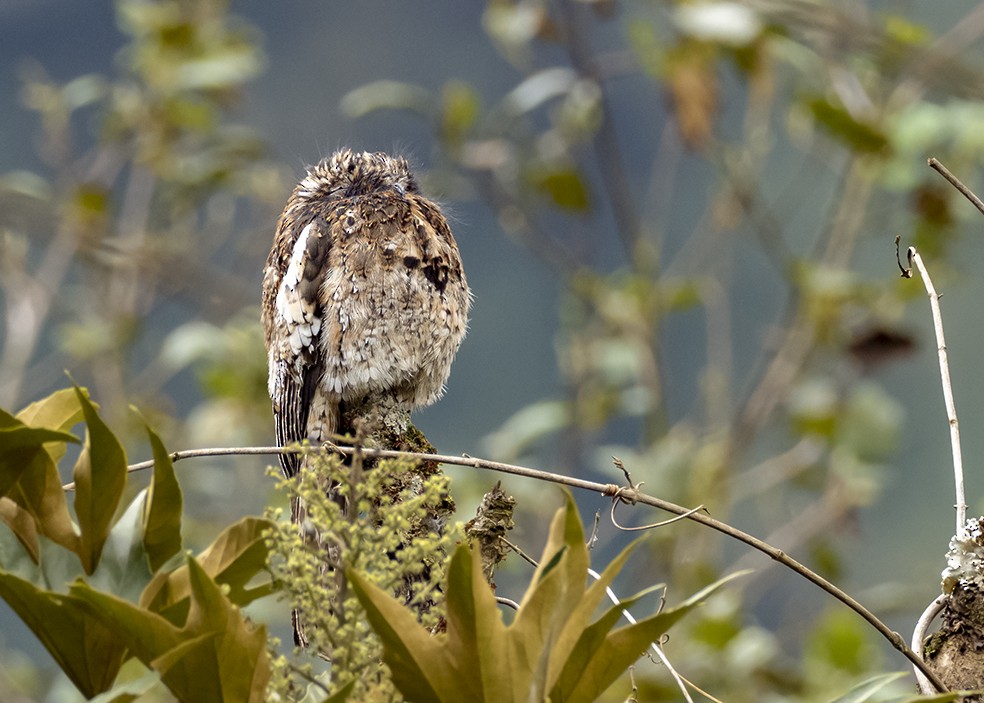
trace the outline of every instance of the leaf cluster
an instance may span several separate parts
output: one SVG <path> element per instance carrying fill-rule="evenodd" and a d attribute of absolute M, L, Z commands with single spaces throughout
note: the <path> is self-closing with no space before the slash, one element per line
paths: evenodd
<path fill-rule="evenodd" d="M 83 696 L 117 700 L 111 692 L 118 683 L 132 693 L 133 685 L 117 678 L 125 662 L 135 659 L 152 672 L 139 687 L 142 691 L 162 685 L 181 701 L 263 701 L 271 672 L 265 627 L 251 624 L 240 608 L 271 592 L 272 582 L 250 583 L 265 568 L 266 551 L 262 536 L 268 522 L 250 517 L 228 527 L 197 558 L 182 552 L 182 495 L 167 451 L 154 431 L 145 427 L 154 455 L 153 482 L 128 505 L 122 504 L 128 478 L 125 450 L 82 388 L 61 390 L 13 415 L 0 410 L 0 516 L 10 530 L 0 531 L 0 595 L 30 628 Z M 72 472 L 75 485 L 74 502 L 71 510 L 60 480 L 57 462 L 65 458 L 67 445 L 81 441 L 69 431 L 81 420 L 87 431 Z"/>
<path fill-rule="evenodd" d="M 446 633 L 435 637 L 413 621 L 413 615 L 363 573 L 350 568 L 348 577 L 383 645 L 385 661 L 391 669 L 394 683 L 408 700 L 449 703 L 462 700 L 507 702 L 546 701 L 573 703 L 595 701 L 630 666 L 651 643 L 658 641 L 668 628 L 713 592 L 722 582 L 703 590 L 677 607 L 658 611 L 653 616 L 613 630 L 623 613 L 653 588 L 615 604 L 591 620 L 611 583 L 639 542 L 632 543 L 588 586 L 589 557 L 579 516 L 569 493 L 565 505 L 555 513 L 540 564 L 512 622 L 507 626 L 483 574 L 480 552 L 462 545 L 455 551 L 448 568 Z"/>

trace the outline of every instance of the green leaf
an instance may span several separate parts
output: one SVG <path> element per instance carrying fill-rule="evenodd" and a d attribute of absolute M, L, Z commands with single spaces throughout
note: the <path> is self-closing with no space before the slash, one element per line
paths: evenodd
<path fill-rule="evenodd" d="M 599 644 L 622 615 L 622 610 L 630 606 L 626 602 L 612 609 L 594 624 L 589 627 L 585 627 L 601 601 L 606 595 L 606 590 L 623 567 L 634 550 L 645 538 L 644 537 L 630 543 L 604 570 L 598 579 L 593 582 L 565 623 L 560 635 L 556 640 L 551 650 L 551 670 L 553 677 L 549 683 L 552 691 L 563 690 L 571 690 L 573 682 L 564 683 L 571 677 L 578 675 L 595 650 L 593 637 L 599 637 Z M 605 627 L 603 623 L 609 620 L 610 624 Z M 551 693 L 554 698 L 558 693 Z M 614 612 L 614 620 L 610 619 Z"/>
<path fill-rule="evenodd" d="M 70 679 L 87 698 L 106 690 L 111 686 L 122 663 L 126 648 L 116 635 L 105 627 L 72 597 L 44 590 L 11 574 L 0 572 L 0 595 L 34 633 Z"/>
<path fill-rule="evenodd" d="M 87 428 L 85 444 L 74 470 L 74 478 L 76 485 L 75 509 L 81 532 L 79 548 L 79 557 L 87 574 L 92 574 L 98 564 L 105 541 L 111 529 L 112 523 L 126 484 L 127 466 L 125 451 L 116 437 L 99 416 L 94 407 L 82 391 L 76 387 L 76 395 L 82 408 Z"/>
<path fill-rule="evenodd" d="M 182 546 L 181 521 L 183 506 L 183 496 L 174 471 L 173 463 L 158 435 L 145 423 L 154 458 L 153 480 L 148 491 L 145 511 L 143 545 L 149 561 L 151 570 L 155 572 L 168 560 L 180 551 Z"/>
<path fill-rule="evenodd" d="M 61 431 L 72 422 L 70 413 L 57 412 L 61 404 L 51 400 L 52 396 L 29 407 L 20 414 L 30 420 L 50 421 L 58 426 L 43 429 L 41 434 L 33 435 L 37 443 L 35 450 L 24 447 L 14 449 L 5 467 L 0 465 L 0 473 L 16 473 L 16 480 L 11 484 L 0 478 L 6 485 L 0 496 L 0 516 L 18 536 L 22 543 L 36 557 L 40 553 L 36 535 L 41 534 L 72 551 L 77 551 L 79 539 L 70 515 L 54 457 L 64 454 L 65 441 L 79 441 L 73 436 Z M 20 419 L 0 410 L 0 428 L 11 429 L 24 426 Z M 4 451 L 0 447 L 0 464 L 4 463 Z M 58 436 L 43 433 L 56 432 Z M 45 442 L 57 441 L 54 445 Z M 12 437 L 13 442 L 21 441 Z"/>
<path fill-rule="evenodd" d="M 132 653 L 146 665 L 160 672 L 162 681 L 179 700 L 189 703 L 220 701 L 262 702 L 271 671 L 266 646 L 265 627 L 254 628 L 247 624 L 240 610 L 225 597 L 219 585 L 209 577 L 193 558 L 187 557 L 187 564 L 191 591 L 188 618 L 181 628 L 161 616 L 109 594 L 96 591 L 80 581 L 73 585 L 71 593 L 82 602 L 114 632 Z"/>
<path fill-rule="evenodd" d="M 66 431 L 82 420 L 84 414 L 75 389 L 69 388 L 56 391 L 47 397 L 29 405 L 17 414 L 17 419 L 27 425 L 37 427 L 44 427 L 55 430 Z M 54 462 L 58 462 L 67 450 L 64 444 L 46 447 Z M 88 397 L 88 391 L 81 387 L 80 391 Z M 74 437 L 73 442 L 78 443 L 78 439 Z"/>
<path fill-rule="evenodd" d="M 322 701 L 322 703 L 346 703 L 346 702 L 354 689 L 357 681 L 353 679 L 335 693 Z"/>
<path fill-rule="evenodd" d="M 32 515 L 11 499 L 4 497 L 0 497 L 0 520 L 7 524 L 12 533 L 24 548 L 35 565 L 40 563 L 40 544 L 37 523 Z"/>
<path fill-rule="evenodd" d="M 591 586 L 587 588 L 588 552 L 576 506 L 568 492 L 565 505 L 555 513 L 540 566 L 512 624 L 506 627 L 482 571 L 480 555 L 460 546 L 453 555 L 447 572 L 447 634 L 434 636 L 417 623 L 414 614 L 399 601 L 350 568 L 346 572 L 352 589 L 366 610 L 368 620 L 383 644 L 385 661 L 392 671 L 394 683 L 407 700 L 441 703 L 464 700 L 524 703 L 532 700 L 595 701 L 657 637 L 729 579 L 722 579 L 673 608 L 611 633 L 624 610 L 648 591 L 613 606 L 591 625 L 587 624 L 605 593 L 605 589 L 624 564 L 635 544 L 623 551 Z"/>
<path fill-rule="evenodd" d="M 479 98 L 473 87 L 466 83 L 458 81 L 450 81 L 443 86 L 442 95 L 442 106 L 440 118 L 442 138 L 453 144 L 461 143 L 475 123 L 480 111 Z"/>
<path fill-rule="evenodd" d="M 570 696 L 557 698 L 557 703 L 592 703 L 632 664 L 651 643 L 657 641 L 672 625 L 697 606 L 724 584 L 747 572 L 739 572 L 719 580 L 690 597 L 677 607 L 666 610 L 610 633 L 605 639 L 604 645 L 596 649 L 577 681 L 566 693 Z M 615 606 L 619 612 L 624 608 Z"/>
<path fill-rule="evenodd" d="M 78 443 L 78 438 L 71 434 L 41 427 L 29 427 L 25 425 L 0 427 L 0 496 L 5 496 L 19 480 L 23 473 L 30 468 L 37 454 L 45 451 L 43 444 L 53 442 L 71 442 Z"/>
<path fill-rule="evenodd" d="M 458 686 L 476 682 L 478 677 L 467 676 L 459 683 L 454 664 L 454 657 L 442 644 L 442 637 L 434 637 L 418 624 L 414 615 L 394 598 L 354 570 L 347 569 L 346 574 L 353 591 L 366 611 L 367 618 L 384 645 L 384 660 L 391 670 L 394 683 L 406 699 L 421 703 L 438 703 L 456 700 L 456 691 L 461 691 L 458 700 L 484 701 L 483 697 L 468 698 Z M 460 569 L 460 561 L 469 558 L 461 553 L 466 547 L 459 547 L 453 556 L 449 571 Z"/>
<path fill-rule="evenodd" d="M 508 633 L 514 696 L 526 695 L 525 691 L 538 700 L 545 699 L 551 687 L 550 679 L 558 674 L 550 670 L 551 655 L 556 639 L 560 636 L 585 592 L 589 562 L 583 531 L 576 507 L 570 494 L 565 492 L 565 506 L 557 511 L 552 521 L 546 545 L 538 567 Z"/>
<path fill-rule="evenodd" d="M 137 600 L 153 576 L 143 544 L 143 516 L 147 490 L 138 493 L 115 520 L 104 547 L 99 567 L 88 581 L 93 587 L 104 590 L 131 601 Z"/>
<path fill-rule="evenodd" d="M 247 517 L 228 527 L 195 559 L 207 575 L 218 583 L 228 587 L 228 598 L 237 605 L 243 606 L 272 592 L 273 586 L 269 582 L 247 589 L 247 585 L 257 574 L 266 570 L 267 551 L 264 535 L 273 525 L 270 521 L 259 518 Z M 189 604 L 187 600 L 191 593 L 188 565 L 185 565 L 169 573 L 159 572 L 146 587 L 140 599 L 141 605 L 173 622 L 183 620 Z"/>
<path fill-rule="evenodd" d="M 861 153 L 877 154 L 881 153 L 886 154 L 890 151 L 890 142 L 884 133 L 874 125 L 857 120 L 844 108 L 831 102 L 825 98 L 814 98 L 808 102 L 808 106 L 816 121 L 833 137 L 838 139 L 855 151 Z"/>
<path fill-rule="evenodd" d="M 142 664 L 131 658 L 118 676 L 116 684 L 110 689 L 91 699 L 88 703 L 129 703 L 142 697 L 156 687 L 160 686 L 160 676 L 158 672 L 144 668 Z M 138 666 L 145 672 L 138 678 L 127 681 L 121 681 L 126 675 L 126 670 L 132 665 Z"/>
<path fill-rule="evenodd" d="M 850 691 L 834 700 L 830 703 L 864 703 L 871 700 L 872 696 L 880 691 L 886 686 L 908 675 L 904 672 L 892 672 L 873 677 L 859 683 L 852 687 Z"/>
<path fill-rule="evenodd" d="M 74 391 L 57 392 L 30 405 L 15 416 L 0 410 L 0 517 L 15 534 L 36 562 L 40 556 L 39 534 L 44 534 L 57 543 L 73 551 L 77 548 L 78 538 L 70 516 L 55 461 L 64 454 L 67 442 L 79 442 L 78 438 L 63 431 L 78 422 L 81 411 Z"/>
<path fill-rule="evenodd" d="M 445 650 L 452 658 L 450 669 L 461 693 L 459 700 L 485 700 L 489 701 L 508 700 L 513 683 L 510 678 L 508 641 L 505 637 L 506 629 L 493 594 L 483 575 L 480 551 L 462 545 L 455 551 L 448 569 L 448 584 L 446 604 L 447 636 L 441 641 Z M 447 694 L 442 694 L 442 701 L 455 700 L 453 693 L 449 699 Z"/>
<path fill-rule="evenodd" d="M 557 208 L 579 212 L 586 212 L 590 206 L 590 201 L 587 188 L 579 172 L 574 167 L 560 166 L 542 166 L 530 171 L 528 176 L 533 187 L 548 198 Z"/>

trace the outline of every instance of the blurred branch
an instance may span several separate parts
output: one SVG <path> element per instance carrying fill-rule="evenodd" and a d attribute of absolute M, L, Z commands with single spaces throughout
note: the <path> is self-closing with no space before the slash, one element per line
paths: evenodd
<path fill-rule="evenodd" d="M 782 551 L 759 539 L 732 526 L 689 508 L 640 492 L 634 487 L 598 483 L 541 470 L 472 457 L 408 452 L 342 445 L 329 445 L 324 448 L 302 447 L 254 447 L 222 448 L 176 451 L 169 455 L 172 462 L 195 457 L 241 455 L 278 455 L 284 453 L 304 454 L 321 452 L 336 453 L 346 456 L 360 455 L 380 459 L 407 459 L 470 467 L 529 478 L 594 492 L 631 505 L 643 504 L 680 516 L 714 530 L 743 543 L 775 560 L 836 598 L 864 619 L 899 651 L 943 693 L 946 689 L 935 673 L 928 669 L 922 659 L 909 648 L 899 633 L 893 631 L 862 604 L 832 583 Z M 153 460 L 130 465 L 128 473 L 153 468 Z M 74 484 L 66 484 L 64 490 L 74 490 Z"/>
<path fill-rule="evenodd" d="M 593 140 L 595 155 L 598 162 L 604 188 L 609 199 L 613 217 L 627 257 L 632 262 L 636 261 L 636 245 L 640 241 L 642 233 L 637 209 L 631 197 L 632 185 L 627 175 L 618 142 L 613 115 L 605 84 L 592 53 L 590 43 L 582 26 L 582 17 L 588 6 L 569 0 L 562 0 L 558 3 L 565 46 L 573 67 L 579 76 L 597 85 L 600 94 L 599 101 L 602 118 Z"/>
<path fill-rule="evenodd" d="M 814 349 L 815 331 L 807 311 L 802 308 L 800 296 L 795 293 L 789 304 L 788 322 L 785 326 L 782 341 L 756 386 L 749 395 L 733 426 L 732 439 L 736 450 L 745 447 L 769 419 L 777 406 L 783 402 L 790 388 Z M 817 267 L 844 268 L 850 260 L 872 190 L 872 180 L 866 173 L 864 160 L 854 159 L 847 174 L 842 180 L 843 185 L 835 200 L 838 206 L 824 233 L 829 235 L 818 240 L 817 246 L 820 250 L 814 260 Z"/>

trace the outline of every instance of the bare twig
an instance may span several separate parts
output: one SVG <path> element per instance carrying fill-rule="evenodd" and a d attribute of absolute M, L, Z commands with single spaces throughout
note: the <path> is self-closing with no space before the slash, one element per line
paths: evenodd
<path fill-rule="evenodd" d="M 938 351 L 942 387 L 950 434 L 955 485 L 956 533 L 958 539 L 966 539 L 966 514 L 967 508 L 965 496 L 961 449 L 958 423 L 948 365 L 948 361 L 939 302 L 940 295 L 936 291 L 923 261 L 915 247 L 908 247 L 907 258 L 909 264 L 918 270 L 925 286 L 930 302 Z M 902 275 L 907 277 L 905 270 Z"/>
<path fill-rule="evenodd" d="M 613 500 L 610 519 L 613 525 L 619 530 L 627 532 L 636 531 L 643 531 L 663 527 L 687 518 L 694 513 L 705 509 L 703 504 L 699 505 L 685 513 L 666 520 L 661 521 L 640 526 L 629 527 L 621 525 L 616 521 L 615 514 L 616 508 L 623 500 Z"/>
<path fill-rule="evenodd" d="M 940 162 L 935 157 L 928 160 L 928 165 L 939 173 L 952 185 L 984 215 L 984 202 L 957 178 Z"/>
<path fill-rule="evenodd" d="M 921 671 L 940 693 L 947 690 L 936 674 L 929 669 L 919 656 L 908 647 L 900 634 L 892 630 L 858 601 L 821 576 L 775 547 L 726 523 L 717 520 L 706 515 L 647 494 L 635 493 L 636 502 L 660 509 L 678 515 L 686 515 L 688 519 L 739 541 L 777 561 L 828 593 L 858 614 Z M 401 459 L 413 459 L 494 471 L 540 480 L 598 493 L 614 498 L 624 491 L 624 487 L 579 479 L 545 471 L 467 456 L 440 455 L 376 449 L 362 447 L 361 452 L 367 457 Z M 306 453 L 323 451 L 316 447 L 248 447 L 207 449 L 173 452 L 170 456 L 172 461 L 193 457 L 239 455 L 275 455 L 283 453 Z M 338 445 L 325 450 L 347 455 L 353 454 L 356 450 L 352 446 Z M 128 466 L 130 472 L 151 468 L 153 460 Z M 73 483 L 64 488 L 74 488 Z"/>
<path fill-rule="evenodd" d="M 924 654 L 924 643 L 929 626 L 943 608 L 948 598 L 944 593 L 933 600 L 920 616 L 914 629 L 910 645 L 911 649 L 922 657 Z M 935 692 L 931 684 L 919 669 L 914 667 L 914 671 L 921 694 L 931 694 Z"/>

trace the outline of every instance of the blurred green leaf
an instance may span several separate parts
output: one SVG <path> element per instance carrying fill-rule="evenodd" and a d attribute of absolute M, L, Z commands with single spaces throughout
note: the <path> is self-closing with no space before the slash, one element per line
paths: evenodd
<path fill-rule="evenodd" d="M 544 165 L 530 170 L 528 174 L 528 178 L 531 184 L 536 190 L 545 195 L 556 206 L 562 209 L 585 213 L 590 207 L 588 192 L 579 172 L 574 167 L 560 166 L 548 166 Z"/>
<path fill-rule="evenodd" d="M 340 105 L 342 113 L 351 118 L 359 118 L 375 111 L 387 109 L 406 110 L 424 115 L 432 114 L 435 103 L 432 93 L 421 86 L 392 80 L 382 80 L 367 84 L 346 94 L 342 99 Z"/>
<path fill-rule="evenodd" d="M 98 564 L 105 541 L 110 532 L 115 514 L 123 494 L 127 477 L 127 464 L 124 449 L 116 437 L 99 416 L 96 410 L 82 391 L 76 387 L 76 394 L 82 407 L 87 427 L 86 441 L 73 473 L 76 486 L 75 507 L 81 533 L 79 549 L 79 557 L 87 574 L 91 574 Z"/>
<path fill-rule="evenodd" d="M 480 110 L 480 103 L 478 94 L 469 84 L 459 81 L 452 81 L 445 84 L 442 91 L 442 103 L 440 121 L 442 138 L 452 144 L 458 143 L 464 139 L 477 120 Z"/>
<path fill-rule="evenodd" d="M 153 480 L 148 490 L 144 518 L 143 543 L 152 573 L 156 572 L 164 563 L 180 551 L 182 545 L 181 526 L 183 503 L 182 493 L 175 474 L 172 460 L 159 437 L 145 422 L 145 426 L 154 456 Z"/>
<path fill-rule="evenodd" d="M 890 141 L 882 130 L 872 124 L 855 119 L 847 110 L 825 98 L 814 98 L 808 100 L 807 104 L 815 120 L 833 137 L 844 143 L 853 150 L 860 153 L 888 155 L 890 151 Z"/>
<path fill-rule="evenodd" d="M 102 625 L 99 619 L 92 617 L 75 598 L 42 589 L 9 573 L 0 572 L 0 595 L 34 633 L 66 674 L 86 697 L 91 697 L 107 689 L 111 686 L 122 663 L 126 647 L 117 635 Z"/>
<path fill-rule="evenodd" d="M 851 612 L 843 610 L 829 610 L 818 619 L 811 631 L 807 644 L 807 659 L 810 666 L 817 667 L 817 676 L 829 676 L 830 671 L 839 671 L 857 675 L 863 673 L 871 658 L 872 648 L 867 636 L 868 632 L 865 625 Z"/>
<path fill-rule="evenodd" d="M 893 672 L 870 678 L 856 685 L 847 693 L 830 702 L 833 703 L 864 703 L 871 700 L 874 695 L 881 691 L 890 684 L 906 676 L 906 672 Z"/>

